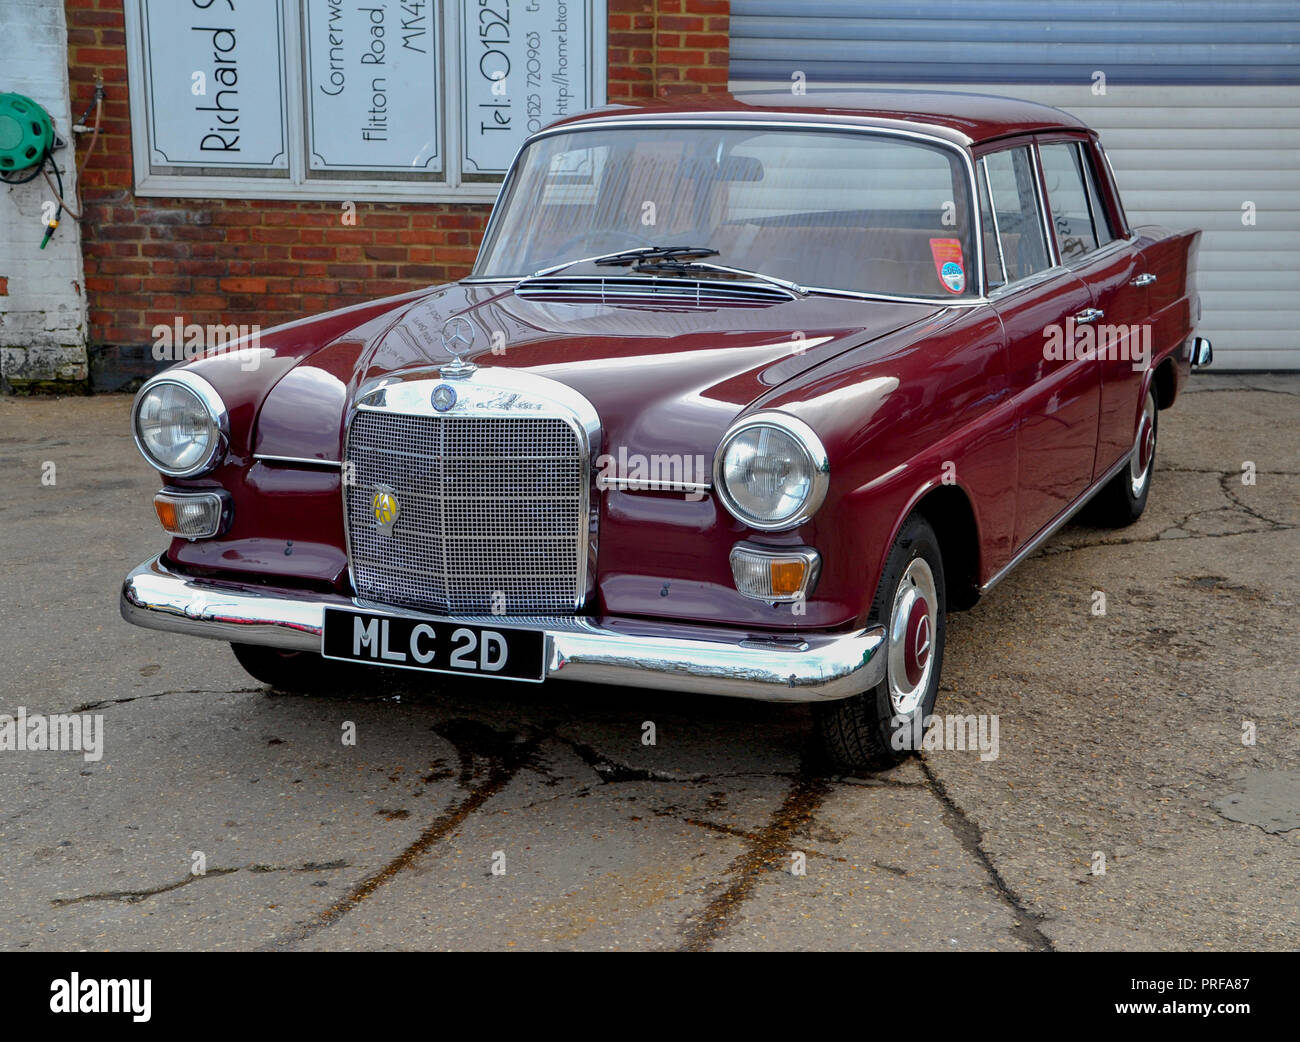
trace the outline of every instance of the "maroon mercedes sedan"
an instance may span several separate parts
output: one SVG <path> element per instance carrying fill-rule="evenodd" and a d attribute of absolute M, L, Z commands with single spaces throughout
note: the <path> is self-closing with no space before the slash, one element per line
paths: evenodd
<path fill-rule="evenodd" d="M 717 98 L 685 106 L 612 107 L 560 121 L 527 140 L 505 181 L 470 278 L 297 322 L 169 369 L 143 386 L 132 411 L 136 444 L 165 484 L 154 500 L 170 546 L 126 577 L 121 613 L 138 626 L 229 641 L 240 663 L 259 681 L 301 691 L 330 684 L 335 661 L 524 682 L 562 679 L 814 704 L 828 757 L 839 769 L 879 770 L 907 754 L 917 724 L 932 715 L 943 662 L 946 613 L 968 607 L 1087 503 L 1102 522 L 1124 526 L 1142 514 L 1151 486 L 1159 412 L 1173 404 L 1192 366 L 1209 362 L 1194 280 L 1198 232 L 1130 226 L 1097 135 L 1065 112 L 1021 101 L 957 94 L 886 92 L 876 94 Z"/>

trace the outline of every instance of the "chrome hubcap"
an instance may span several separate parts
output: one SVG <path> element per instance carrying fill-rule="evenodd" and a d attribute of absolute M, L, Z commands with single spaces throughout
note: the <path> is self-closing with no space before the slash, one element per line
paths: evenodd
<path fill-rule="evenodd" d="M 895 591 L 890 617 L 888 640 L 888 684 L 891 703 L 895 715 L 902 717 L 910 715 L 918 708 L 928 687 L 933 667 L 933 645 L 936 630 L 938 598 L 932 571 L 924 559 L 918 558 L 910 562 Z"/>
<path fill-rule="evenodd" d="M 1155 451 L 1155 439 L 1156 405 L 1153 394 L 1148 393 L 1144 406 L 1143 414 L 1139 423 L 1133 454 L 1130 459 L 1130 478 L 1132 495 L 1136 498 L 1140 496 L 1149 474 Z"/>

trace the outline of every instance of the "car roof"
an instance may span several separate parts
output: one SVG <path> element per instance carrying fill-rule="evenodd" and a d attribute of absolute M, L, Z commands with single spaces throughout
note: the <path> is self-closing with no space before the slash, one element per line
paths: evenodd
<path fill-rule="evenodd" d="M 1075 117 L 1054 107 L 1014 98 L 957 92 L 895 90 L 845 91 L 812 91 L 800 96 L 788 91 L 701 94 L 670 99 L 608 105 L 559 120 L 550 127 L 593 121 L 653 122 L 667 119 L 696 120 L 723 119 L 761 122 L 774 120 L 814 124 L 834 123 L 921 131 L 966 147 L 1013 134 L 1055 130 L 1088 131 L 1087 125 Z"/>

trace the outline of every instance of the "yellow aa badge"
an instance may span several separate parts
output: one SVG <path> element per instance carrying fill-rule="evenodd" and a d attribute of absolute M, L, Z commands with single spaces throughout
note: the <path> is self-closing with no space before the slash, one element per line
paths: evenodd
<path fill-rule="evenodd" d="M 392 489 L 385 486 L 377 486 L 372 501 L 372 510 L 378 530 L 382 534 L 391 536 L 395 525 L 400 516 L 401 510 L 400 503 Z"/>

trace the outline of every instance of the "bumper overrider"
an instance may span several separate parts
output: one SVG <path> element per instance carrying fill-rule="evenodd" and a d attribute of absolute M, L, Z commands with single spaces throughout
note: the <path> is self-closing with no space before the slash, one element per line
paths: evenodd
<path fill-rule="evenodd" d="M 813 633 L 784 635 L 623 618 L 537 617 L 444 618 L 356 601 L 341 595 L 281 589 L 192 576 L 177 571 L 159 555 L 136 568 L 125 579 L 119 604 L 124 620 L 147 628 L 233 642 L 312 652 L 321 652 L 324 614 L 327 607 L 354 609 L 439 623 L 477 622 L 508 629 L 542 631 L 545 635 L 545 678 L 712 694 L 776 702 L 810 702 L 842 699 L 872 688 L 885 677 L 884 627 L 833 634 Z"/>

